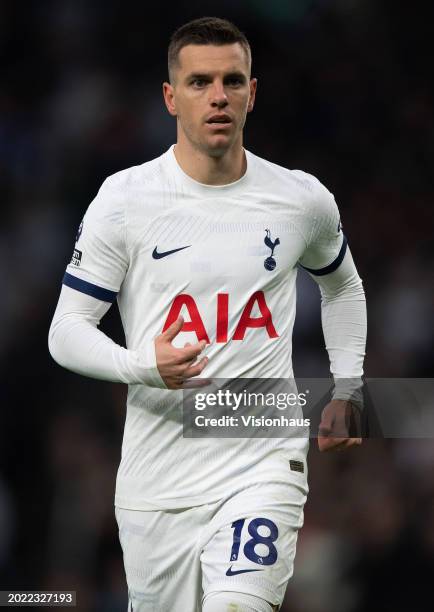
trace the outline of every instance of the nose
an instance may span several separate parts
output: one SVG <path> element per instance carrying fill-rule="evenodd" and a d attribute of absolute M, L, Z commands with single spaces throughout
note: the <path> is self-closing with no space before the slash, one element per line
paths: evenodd
<path fill-rule="evenodd" d="M 224 108 L 228 103 L 228 99 L 222 82 L 214 82 L 212 87 L 210 91 L 211 95 L 210 100 L 211 106 L 215 108 Z"/>

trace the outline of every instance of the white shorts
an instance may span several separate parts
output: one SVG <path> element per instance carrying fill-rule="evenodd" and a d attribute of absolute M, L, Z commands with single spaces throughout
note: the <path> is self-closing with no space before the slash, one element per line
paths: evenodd
<path fill-rule="evenodd" d="M 307 490 L 304 478 L 300 478 L 300 484 L 259 484 L 249 487 L 215 503 L 184 509 L 161 511 L 141 511 L 116 508 L 116 513 L 129 593 L 129 612 L 197 612 L 201 610 L 203 597 L 212 591 L 230 591 L 255 595 L 274 605 L 281 605 L 288 581 L 292 576 L 298 529 L 303 525 L 303 511 Z"/>

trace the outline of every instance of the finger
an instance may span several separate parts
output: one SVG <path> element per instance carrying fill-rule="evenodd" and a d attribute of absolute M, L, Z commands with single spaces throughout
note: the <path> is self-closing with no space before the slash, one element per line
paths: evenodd
<path fill-rule="evenodd" d="M 320 451 L 323 452 L 323 451 L 336 450 L 340 447 L 344 446 L 347 440 L 337 437 L 324 437 L 318 436 L 318 446 Z"/>
<path fill-rule="evenodd" d="M 337 439 L 348 438 L 349 436 L 347 421 L 347 415 L 346 413 L 347 409 L 344 405 L 328 404 L 322 414 L 322 419 L 319 428 L 319 436 L 332 437 Z"/>
<path fill-rule="evenodd" d="M 318 437 L 318 447 L 321 452 L 334 451 L 341 451 L 351 447 L 352 446 L 358 446 L 362 444 L 362 438 L 346 438 L 344 439 L 340 438 L 322 437 Z"/>
<path fill-rule="evenodd" d="M 323 430 L 324 435 L 329 435 L 333 429 L 334 422 L 335 416 L 334 411 L 330 410 L 328 405 L 323 411 L 321 417 L 320 430 Z"/>
<path fill-rule="evenodd" d="M 349 405 L 345 404 L 344 406 L 340 405 L 338 407 L 335 414 L 335 418 L 334 431 L 333 433 L 335 437 L 348 439 L 349 435 L 349 428 L 351 412 Z"/>
<path fill-rule="evenodd" d="M 184 363 L 196 359 L 205 348 L 206 346 L 206 342 L 207 341 L 203 340 L 198 343 L 194 345 L 190 345 L 180 350 L 180 355 L 178 363 Z"/>
<path fill-rule="evenodd" d="M 320 451 L 321 452 L 325 452 L 333 449 L 342 444 L 342 441 L 339 439 L 328 437 L 323 437 L 319 436 L 318 439 L 318 447 Z"/>
<path fill-rule="evenodd" d="M 194 363 L 195 361 L 195 357 L 192 357 L 190 360 L 185 362 L 186 365 L 190 365 Z M 184 346 L 184 348 L 187 348 L 192 346 L 190 342 L 186 342 Z"/>
<path fill-rule="evenodd" d="M 167 329 L 167 330 L 160 335 L 166 340 L 170 342 L 174 339 L 181 330 L 183 326 L 184 320 L 182 316 L 180 315 Z"/>
<path fill-rule="evenodd" d="M 329 437 L 333 434 L 334 436 L 335 431 L 334 422 L 334 418 L 332 414 L 323 414 L 318 430 L 318 435 L 325 438 Z"/>
<path fill-rule="evenodd" d="M 203 370 L 206 366 L 208 362 L 208 357 L 203 357 L 198 363 L 192 366 L 191 366 L 185 371 L 184 376 L 185 379 L 194 377 L 199 375 Z"/>
<path fill-rule="evenodd" d="M 171 376 L 171 377 L 165 379 L 166 384 L 169 389 L 174 390 L 182 388 L 183 380 L 183 378 L 179 376 Z"/>
<path fill-rule="evenodd" d="M 182 380 L 184 380 L 185 373 L 191 365 L 188 364 L 194 364 L 194 359 L 192 362 L 188 362 L 180 364 L 178 363 L 172 365 L 171 368 L 171 375 Z"/>
<path fill-rule="evenodd" d="M 319 426 L 318 432 L 318 436 L 320 437 L 329 438 L 332 431 L 331 427 L 324 425 L 324 423 L 322 421 Z"/>
<path fill-rule="evenodd" d="M 354 446 L 359 446 L 361 443 L 361 438 L 349 438 L 342 444 L 337 447 L 336 450 L 341 451 L 342 451 Z"/>
<path fill-rule="evenodd" d="M 356 438 L 360 439 L 361 434 L 362 430 L 362 422 L 361 415 L 360 411 L 357 406 L 351 404 L 352 411 L 349 430 L 350 434 Z"/>
<path fill-rule="evenodd" d="M 350 438 L 347 442 L 347 447 L 354 446 L 360 446 L 362 443 L 362 438 L 358 437 L 359 438 Z"/>
<path fill-rule="evenodd" d="M 192 379 L 185 380 L 182 385 L 182 388 L 188 389 L 191 388 L 196 388 L 208 386 L 212 384 L 212 379 L 198 378 L 190 378 Z"/>

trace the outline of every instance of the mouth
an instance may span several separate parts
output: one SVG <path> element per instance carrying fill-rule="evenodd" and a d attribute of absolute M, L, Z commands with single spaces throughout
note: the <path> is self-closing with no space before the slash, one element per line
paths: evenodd
<path fill-rule="evenodd" d="M 207 126 L 208 125 L 209 125 L 213 127 L 219 127 L 219 128 L 230 125 L 232 122 L 231 118 L 228 115 L 224 114 L 217 114 L 212 116 L 206 121 Z"/>

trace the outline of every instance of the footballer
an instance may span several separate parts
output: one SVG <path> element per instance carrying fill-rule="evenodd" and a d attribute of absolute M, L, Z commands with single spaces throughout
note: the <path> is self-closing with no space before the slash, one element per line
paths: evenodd
<path fill-rule="evenodd" d="M 322 297 L 322 326 L 334 379 L 361 378 L 366 338 L 365 294 L 342 229 L 335 198 L 316 178 L 300 170 L 290 170 L 263 159 L 243 148 L 243 131 L 247 114 L 254 109 L 257 80 L 251 76 L 251 49 L 245 36 L 234 24 L 219 18 L 201 18 L 185 24 L 172 35 L 168 52 L 169 81 L 163 84 L 164 103 L 177 124 L 177 142 L 158 158 L 107 177 L 83 218 L 49 333 L 49 351 L 59 364 L 82 375 L 128 384 L 127 412 L 114 501 L 129 593 L 129 612 L 271 612 L 280 608 L 293 568 L 298 529 L 302 526 L 307 490 L 307 436 L 269 439 L 188 439 L 182 436 L 182 389 L 210 378 L 292 378 L 292 333 L 295 316 L 297 267 L 302 265 L 319 285 Z M 337 392 L 324 410 L 319 439 L 320 450 L 342 449 L 362 443 L 348 432 L 348 415 L 356 411 L 348 396 Z M 115 299 L 118 303 L 126 339 L 126 348 L 117 345 L 97 327 Z"/>

